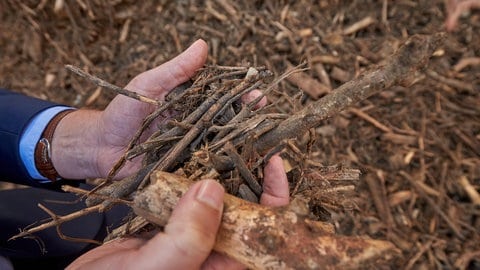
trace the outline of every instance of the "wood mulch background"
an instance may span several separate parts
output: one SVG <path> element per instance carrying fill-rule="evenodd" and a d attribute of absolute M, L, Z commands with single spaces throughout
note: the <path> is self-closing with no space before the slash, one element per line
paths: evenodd
<path fill-rule="evenodd" d="M 166 61 L 182 51 L 196 39 L 203 38 L 210 46 L 208 64 L 265 66 L 277 75 L 305 61 L 310 70 L 291 76 L 280 84 L 270 100 L 279 101 L 276 110 L 283 112 L 293 112 L 382 61 L 397 48 L 401 41 L 413 34 L 431 34 L 445 30 L 446 10 L 444 1 L 375 1 L 371 0 L 357 1 L 237 1 L 225 0 L 189 1 L 143 1 L 121 0 L 32 1 L 0 0 L 0 86 L 34 96 L 79 107 L 103 108 L 114 95 L 66 71 L 64 64 L 73 64 L 117 85 L 124 85 L 136 74 Z M 325 198 L 325 207 L 313 210 L 318 216 L 334 224 L 340 235 L 363 235 L 391 241 L 403 252 L 398 258 L 373 264 L 367 267 L 402 269 L 480 269 L 480 113 L 480 11 L 473 10 L 460 18 L 455 31 L 450 33 L 444 46 L 436 51 L 427 70 L 413 75 L 412 86 L 391 88 L 326 121 L 315 130 L 314 141 L 308 136 L 291 143 L 292 148 L 298 147 L 303 154 L 302 161 L 330 165 L 336 164 L 362 170 L 362 175 L 354 193 L 342 199 L 342 205 L 330 206 Z M 292 171 L 302 163 L 291 159 Z"/>

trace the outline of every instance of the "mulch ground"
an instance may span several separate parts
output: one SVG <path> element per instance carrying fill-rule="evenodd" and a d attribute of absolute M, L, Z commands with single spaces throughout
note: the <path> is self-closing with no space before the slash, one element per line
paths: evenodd
<path fill-rule="evenodd" d="M 29 95 L 79 107 L 103 108 L 114 95 L 66 71 L 64 64 L 73 64 L 117 85 L 125 85 L 134 75 L 169 60 L 198 38 L 206 40 L 210 47 L 209 64 L 265 66 L 277 75 L 305 61 L 310 69 L 284 80 L 269 98 L 278 104 L 276 109 L 282 112 L 293 112 L 305 104 L 317 99 L 371 67 L 380 63 L 411 34 L 431 34 L 444 31 L 445 11 L 444 1 L 239 1 L 219 0 L 197 1 L 136 1 L 124 0 L 28 1 L 0 0 L 0 85 Z M 397 258 L 368 266 L 377 268 L 410 269 L 480 269 L 480 198 L 477 198 L 480 186 L 480 12 L 473 11 L 461 18 L 455 32 L 449 34 L 444 46 L 436 51 L 427 70 L 414 74 L 411 87 L 393 87 L 326 121 L 315 130 L 315 140 L 304 138 L 295 142 L 306 160 L 327 165 L 340 164 L 363 172 L 353 196 L 344 197 L 340 206 L 314 209 L 318 215 L 334 224 L 339 234 L 368 236 L 391 241 L 403 252 Z M 302 165 L 292 161 L 293 167 Z"/>

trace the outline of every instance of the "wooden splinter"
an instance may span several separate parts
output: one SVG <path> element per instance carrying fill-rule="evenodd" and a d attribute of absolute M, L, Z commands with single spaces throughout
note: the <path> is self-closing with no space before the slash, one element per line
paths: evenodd
<path fill-rule="evenodd" d="M 331 224 L 309 220 L 307 216 L 308 212 L 297 206 L 292 205 L 274 208 L 251 203 L 230 195 L 226 194 L 224 200 L 224 211 L 214 250 L 235 259 L 252 269 L 324 269 L 342 267 L 352 267 L 364 261 L 395 249 L 392 243 L 366 238 L 339 236 L 335 234 Z M 151 184 L 135 196 L 133 207 L 136 214 L 155 224 L 162 226 L 166 225 L 174 207 L 193 182 L 180 176 L 160 171 L 154 171 L 151 176 Z"/>

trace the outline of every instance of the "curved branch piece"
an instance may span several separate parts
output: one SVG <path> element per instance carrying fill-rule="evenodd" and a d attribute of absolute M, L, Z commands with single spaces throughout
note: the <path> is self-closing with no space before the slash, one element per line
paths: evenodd
<path fill-rule="evenodd" d="M 279 123 L 278 127 L 261 136 L 255 143 L 255 149 L 260 152 L 264 152 L 278 145 L 282 140 L 296 137 L 300 134 L 304 134 L 311 128 L 318 126 L 323 120 L 336 114 L 342 111 L 348 107 L 365 99 L 383 90 L 396 85 L 405 85 L 416 71 L 425 68 L 432 54 L 443 41 L 446 37 L 446 33 L 439 33 L 432 35 L 413 35 L 391 56 L 385 61 L 385 65 L 376 68 L 344 84 L 319 100 L 310 104 L 287 119 Z"/>

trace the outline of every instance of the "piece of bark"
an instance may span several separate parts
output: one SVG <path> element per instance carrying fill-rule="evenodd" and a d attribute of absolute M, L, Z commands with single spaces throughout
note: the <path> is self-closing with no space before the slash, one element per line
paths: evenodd
<path fill-rule="evenodd" d="M 394 245 L 388 242 L 357 237 L 338 236 L 333 234 L 333 228 L 331 224 L 309 220 L 303 211 L 297 211 L 298 207 L 291 207 L 287 206 L 274 208 L 251 203 L 230 195 L 226 194 L 224 200 L 224 211 L 214 250 L 235 259 L 251 269 L 327 269 L 353 267 L 366 260 L 382 255 L 386 252 L 395 250 Z M 173 209 L 181 197 L 188 189 L 193 182 L 183 177 L 160 171 L 154 171 L 151 176 L 151 184 L 135 196 L 133 207 L 136 214 L 145 218 L 152 223 L 162 226 L 166 225 Z"/>

